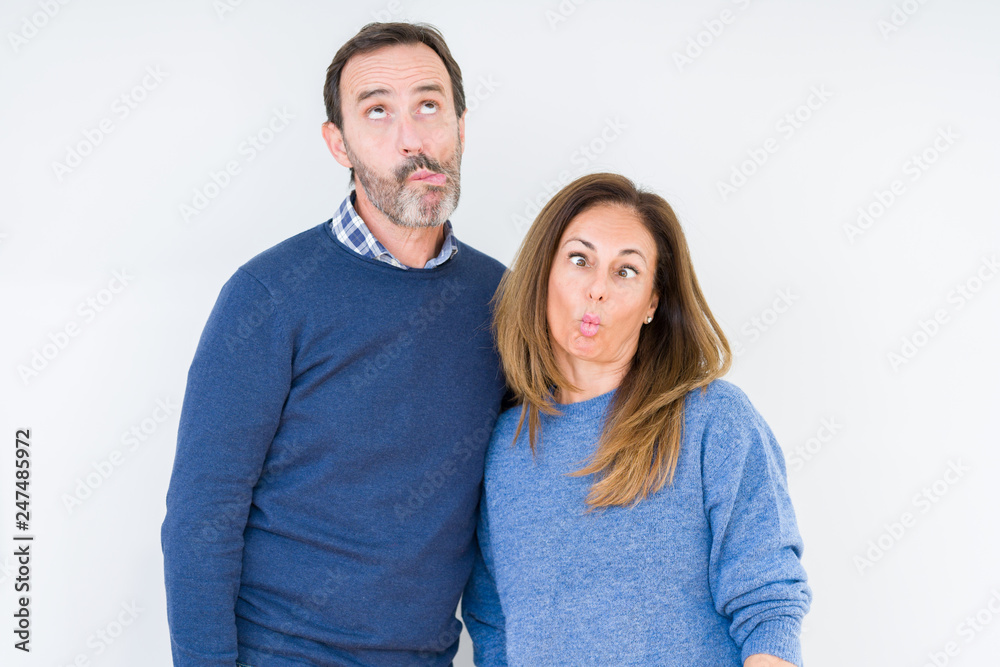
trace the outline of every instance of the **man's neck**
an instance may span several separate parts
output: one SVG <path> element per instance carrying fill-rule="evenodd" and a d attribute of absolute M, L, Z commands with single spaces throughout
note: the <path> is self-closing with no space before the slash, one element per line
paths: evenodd
<path fill-rule="evenodd" d="M 354 205 L 357 213 L 378 241 L 403 265 L 413 268 L 422 268 L 440 253 L 444 239 L 444 224 L 433 227 L 411 228 L 401 226 L 388 219 L 383 213 L 373 206 L 362 189 L 358 188 Z"/>

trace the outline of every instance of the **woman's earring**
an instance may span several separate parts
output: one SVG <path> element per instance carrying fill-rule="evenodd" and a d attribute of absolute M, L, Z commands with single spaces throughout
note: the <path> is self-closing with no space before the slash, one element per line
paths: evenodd
<path fill-rule="evenodd" d="M 651 317 L 653 316 L 648 316 L 645 321 L 647 325 L 648 324 L 651 323 L 653 318 Z"/>

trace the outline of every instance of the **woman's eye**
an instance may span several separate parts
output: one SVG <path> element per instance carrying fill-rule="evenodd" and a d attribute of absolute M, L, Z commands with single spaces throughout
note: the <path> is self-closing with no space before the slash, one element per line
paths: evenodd
<path fill-rule="evenodd" d="M 381 119 L 386 117 L 386 112 L 382 106 L 376 106 L 369 110 L 366 116 L 371 119 Z"/>
<path fill-rule="evenodd" d="M 618 273 L 621 277 L 628 278 L 634 277 L 637 273 L 635 269 L 629 266 L 622 266 L 618 271 Z"/>
<path fill-rule="evenodd" d="M 436 102 L 430 101 L 426 101 L 421 106 L 421 111 L 426 114 L 432 114 L 437 112 L 438 106 Z"/>
<path fill-rule="evenodd" d="M 570 256 L 570 261 L 577 266 L 586 266 L 586 258 L 581 255 L 575 254 Z"/>

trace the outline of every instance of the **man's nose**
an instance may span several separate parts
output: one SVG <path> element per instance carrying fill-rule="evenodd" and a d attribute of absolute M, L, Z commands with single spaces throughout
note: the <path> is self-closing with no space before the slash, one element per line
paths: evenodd
<path fill-rule="evenodd" d="M 423 134 L 416 121 L 408 115 L 404 115 L 399 121 L 397 128 L 398 133 L 397 140 L 398 147 L 401 153 L 405 155 L 415 155 L 423 152 Z"/>

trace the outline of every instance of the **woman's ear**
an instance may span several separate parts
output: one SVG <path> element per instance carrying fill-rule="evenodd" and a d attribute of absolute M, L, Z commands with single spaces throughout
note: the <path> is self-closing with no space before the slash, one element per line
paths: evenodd
<path fill-rule="evenodd" d="M 658 294 L 654 293 L 651 299 L 649 307 L 647 311 L 646 316 L 648 318 L 653 316 L 658 306 L 659 296 Z"/>

